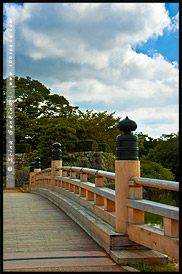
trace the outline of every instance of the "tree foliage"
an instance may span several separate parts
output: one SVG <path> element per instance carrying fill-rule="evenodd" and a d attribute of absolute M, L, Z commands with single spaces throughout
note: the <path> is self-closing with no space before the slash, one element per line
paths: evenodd
<path fill-rule="evenodd" d="M 163 180 L 174 181 L 175 178 L 172 172 L 168 169 L 163 167 L 161 163 L 159 163 L 148 160 L 147 161 L 145 157 L 142 157 L 141 160 L 141 168 L 142 166 L 141 174 L 142 172 L 141 177 L 155 179 Z"/>
<path fill-rule="evenodd" d="M 169 135 L 164 135 L 164 133 L 158 141 L 154 148 L 150 149 L 148 154 L 146 158 L 154 162 L 162 164 L 164 167 L 172 171 L 175 176 L 175 178 L 178 182 L 179 180 L 179 134 L 175 134 L 173 133 Z"/>
<path fill-rule="evenodd" d="M 145 168 L 145 175 L 146 173 L 146 169 L 147 167 L 147 171 L 148 177 L 153 178 L 152 175 L 152 169 L 154 168 L 153 163 L 161 164 L 163 168 L 165 168 L 164 172 L 163 171 L 163 176 L 161 178 L 161 171 L 155 172 L 156 177 L 154 178 L 159 179 L 161 179 L 168 180 L 169 172 L 174 175 L 173 176 L 173 180 L 178 181 L 179 181 L 179 134 L 172 133 L 167 135 L 168 134 L 163 134 L 160 138 L 154 139 L 148 136 L 141 133 L 140 133 L 136 136 L 138 136 L 139 144 L 139 154 L 141 161 L 141 165 L 145 165 L 144 170 Z M 150 162 L 151 164 L 151 170 L 149 170 L 150 168 Z M 164 175 L 165 171 L 166 175 Z"/>
<path fill-rule="evenodd" d="M 48 121 L 57 117 L 67 118 L 73 116 L 78 107 L 71 107 L 69 103 L 64 96 L 59 95 L 55 94 L 51 95 L 50 90 L 38 81 L 37 80 L 33 80 L 28 76 L 25 78 L 15 76 L 14 80 L 15 84 L 15 122 L 16 126 L 15 131 L 15 140 L 18 144 L 23 141 L 27 141 L 29 143 L 33 146 L 38 142 L 40 130 L 45 123 L 49 123 Z M 6 92 L 6 79 L 3 79 L 3 94 L 4 110 L 5 112 Z M 5 114 L 3 116 L 5 125 L 5 119 L 6 117 Z M 4 136 L 4 144 L 5 142 L 5 134 Z"/>

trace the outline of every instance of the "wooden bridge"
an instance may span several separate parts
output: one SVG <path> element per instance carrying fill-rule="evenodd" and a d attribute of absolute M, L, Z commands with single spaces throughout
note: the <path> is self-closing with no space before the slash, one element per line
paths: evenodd
<path fill-rule="evenodd" d="M 118 266 L 98 244 L 79 226 L 61 210 L 50 201 L 38 195 L 31 193 L 24 193 L 17 189 L 9 189 L 4 191 L 3 196 L 3 209 L 4 213 L 3 220 L 3 268 L 4 272 L 72 272 L 108 272 L 131 272 L 132 268 L 125 266 Z"/>
<path fill-rule="evenodd" d="M 175 191 L 179 191 L 179 183 L 140 177 L 140 162 L 137 157 L 132 158 L 130 153 L 130 160 L 118 155 L 115 164 L 115 173 L 82 167 L 66 166 L 62 165 L 61 145 L 57 142 L 53 144 L 53 152 L 52 156 L 51 167 L 41 170 L 40 165 L 40 158 L 36 158 L 30 169 L 29 190 L 32 194 L 37 194 L 36 197 L 45 198 L 50 202 L 58 207 L 87 233 L 98 245 L 96 251 L 101 252 L 94 256 L 100 256 L 100 262 L 108 256 L 112 259 L 112 263 L 123 266 L 129 263 L 148 262 L 163 262 L 167 263 L 168 256 L 179 261 L 179 208 L 143 199 L 143 186 L 155 187 Z M 148 212 L 163 216 L 163 229 L 155 228 L 145 224 L 145 212 Z M 115 190 L 104 187 L 104 182 L 105 178 L 115 180 Z M 32 208 L 39 211 L 38 207 L 32 203 Z M 94 177 L 94 182 L 89 181 L 88 176 Z M 58 240 L 57 248 L 61 248 L 61 244 Z M 55 235 L 53 229 L 51 235 Z"/>

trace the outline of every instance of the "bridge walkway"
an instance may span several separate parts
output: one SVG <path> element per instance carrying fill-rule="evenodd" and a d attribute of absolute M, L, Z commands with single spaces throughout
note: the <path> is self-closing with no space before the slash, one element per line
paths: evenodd
<path fill-rule="evenodd" d="M 48 200 L 36 194 L 12 191 L 3 193 L 3 272 L 13 271 L 36 272 L 42 271 L 77 272 L 133 272 L 132 268 L 117 265 L 99 245 L 80 227 L 73 221 L 62 211 Z"/>

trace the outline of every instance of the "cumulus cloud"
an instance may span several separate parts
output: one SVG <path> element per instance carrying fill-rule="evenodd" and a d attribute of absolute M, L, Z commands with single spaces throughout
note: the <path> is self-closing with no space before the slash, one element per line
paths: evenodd
<path fill-rule="evenodd" d="M 170 20 L 166 12 L 163 4 L 138 4 L 130 3 L 126 4 L 114 3 L 74 3 L 70 4 L 52 3 L 25 3 L 23 7 L 14 5 L 5 8 L 6 12 L 8 16 L 14 15 L 17 32 L 31 50 L 26 51 L 24 47 L 24 53 L 35 59 L 46 58 L 51 56 L 64 58 L 69 62 L 73 62 L 87 64 L 100 68 L 107 66 L 107 62 L 111 54 L 116 51 L 122 51 L 123 47 L 126 48 L 132 44 L 141 42 L 146 40 L 154 35 L 162 35 L 163 29 L 170 24 Z"/>
<path fill-rule="evenodd" d="M 122 113 L 122 117 L 130 113 L 131 109 L 133 114 L 143 110 L 145 114 L 161 110 L 164 114 L 167 108 L 171 110 L 170 106 L 178 105 L 178 66 L 176 62 L 169 63 L 159 54 L 155 54 L 151 57 L 133 50 L 135 45 L 145 43 L 149 39 L 162 36 L 165 29 L 173 31 L 178 28 L 179 14 L 171 20 L 165 7 L 164 3 L 26 3 L 22 6 L 5 4 L 5 12 L 8 17 L 14 16 L 16 32 L 16 74 L 23 76 L 28 75 L 43 82 L 54 92 L 65 96 L 72 104 L 81 105 L 83 109 L 91 108 L 98 111 L 103 110 L 116 111 L 117 116 Z M 141 114 L 135 118 L 144 125 Z M 162 130 L 162 125 L 157 125 L 158 132 Z M 169 123 L 174 124 L 173 118 L 169 118 Z M 5 39 L 8 34 L 8 29 L 4 34 Z M 145 122 L 150 123 L 146 118 Z"/>
<path fill-rule="evenodd" d="M 60 90 L 64 90 L 65 94 L 72 102 L 77 103 L 81 101 L 94 101 L 96 99 L 101 102 L 116 104 L 119 100 L 124 103 L 135 101 L 137 99 L 141 100 L 152 99 L 154 100 L 148 103 L 155 105 L 159 103 L 159 98 L 165 100 L 169 100 L 169 104 L 175 100 L 176 100 L 176 94 L 178 87 L 178 71 L 175 66 L 169 63 L 160 55 L 151 58 L 143 54 L 138 54 L 130 49 L 126 54 L 124 62 L 119 62 L 113 65 L 104 71 L 106 78 L 105 83 L 102 80 L 85 78 L 81 80 L 62 82 L 51 87 L 56 93 Z"/>
<path fill-rule="evenodd" d="M 138 127 L 137 128 L 136 132 L 143 132 L 155 138 L 161 137 L 160 136 L 164 133 L 169 134 L 173 132 L 173 133 L 177 133 L 178 126 L 179 124 L 178 110 L 178 105 L 174 104 L 169 107 L 169 106 L 150 107 L 146 107 L 145 105 L 139 107 L 133 110 L 128 111 L 127 114 L 129 118 L 136 121 L 140 121 L 139 123 L 137 122 Z M 123 110 L 122 112 L 118 112 L 120 116 L 125 117 L 125 113 Z"/>

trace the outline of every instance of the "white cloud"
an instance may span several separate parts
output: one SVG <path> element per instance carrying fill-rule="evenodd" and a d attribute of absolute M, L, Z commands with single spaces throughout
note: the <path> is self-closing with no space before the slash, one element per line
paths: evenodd
<path fill-rule="evenodd" d="M 164 105 L 168 99 L 169 103 L 175 99 L 177 104 L 178 76 L 178 69 L 176 69 L 175 65 L 169 63 L 160 55 L 154 56 L 153 59 L 143 54 L 138 54 L 130 49 L 125 56 L 125 60 L 120 62 L 120 61 L 113 63 L 108 69 L 104 71 L 105 75 L 105 82 L 95 79 L 86 78 L 70 82 L 70 81 L 52 85 L 52 89 L 55 92 L 64 91 L 65 96 L 73 103 L 87 102 L 96 100 L 108 104 L 116 104 L 119 100 L 126 104 L 129 101 L 152 99 L 154 105 L 158 104 L 159 100 L 164 100 Z M 163 102 L 159 102 L 162 106 Z"/>
<path fill-rule="evenodd" d="M 160 137 L 163 133 L 169 134 L 172 133 L 178 133 L 176 132 L 180 130 L 179 129 L 178 107 L 177 104 L 169 106 L 157 107 L 150 108 L 145 106 L 141 107 L 125 112 L 119 112 L 119 115 L 124 118 L 127 116 L 132 120 L 136 121 L 138 126 L 137 127 L 136 132 L 143 132 L 143 133 L 153 137 L 156 138 Z M 140 121 L 139 123 L 137 122 Z"/>
<path fill-rule="evenodd" d="M 53 91 L 59 93 L 60 90 L 64 90 L 66 98 L 68 98 L 73 104 L 77 104 L 80 102 L 88 102 L 92 101 L 103 102 L 107 105 L 108 104 L 114 103 L 116 99 L 115 97 L 119 94 L 120 90 L 121 92 L 123 91 L 117 88 L 119 87 L 112 85 L 113 86 L 105 85 L 105 84 L 94 79 L 83 79 L 83 80 L 71 82 L 65 82 L 51 86 Z"/>
<path fill-rule="evenodd" d="M 103 4 L 99 3 L 64 3 L 63 5 L 69 8 L 71 8 L 80 14 L 84 16 L 85 16 L 85 14 L 90 12 L 90 10 L 94 10 L 101 6 Z"/>
<path fill-rule="evenodd" d="M 151 131 L 147 121 L 141 118 L 146 116 L 153 117 L 153 122 L 156 133 L 162 134 L 163 126 L 156 124 L 155 112 L 163 111 L 161 117 L 165 118 L 164 112 L 168 109 L 169 120 L 168 129 L 172 129 L 171 125 L 176 125 L 172 116 L 177 114 L 178 96 L 178 66 L 176 62 L 169 63 L 159 54 L 154 54 L 152 58 L 143 53 L 137 54 L 133 49 L 135 45 L 144 43 L 150 38 L 161 36 L 165 29 L 177 30 L 179 19 L 179 13 L 171 21 L 163 3 L 26 3 L 22 6 L 5 4 L 5 9 L 7 16 L 14 16 L 16 31 L 16 64 L 17 74 L 23 76 L 28 75 L 40 81 L 47 86 L 54 92 L 63 95 L 73 104 L 85 106 L 100 111 L 99 103 L 103 110 L 116 111 L 117 116 L 122 113 L 122 117 L 129 112 L 134 116 L 138 123 L 142 123 L 143 127 Z M 144 115 L 138 115 L 144 111 Z M 8 35 L 7 30 L 4 35 Z"/>
<path fill-rule="evenodd" d="M 32 53 L 24 48 L 24 54 L 28 54 L 31 58 L 49 58 L 50 56 L 63 57 L 69 62 L 74 62 L 84 64 L 94 65 L 98 68 L 106 67 L 110 53 L 115 52 L 118 48 L 121 50 L 123 46 L 127 48 L 130 44 L 138 43 L 146 40 L 154 35 L 162 35 L 162 30 L 170 24 L 170 20 L 165 10 L 164 4 L 136 3 L 121 4 L 117 3 L 74 3 L 70 4 L 54 3 L 25 3 L 23 7 L 12 5 L 8 10 L 6 5 L 7 14 L 14 15 L 17 26 L 17 34 L 24 38 L 24 43 L 31 44 Z M 42 51 L 41 54 L 35 54 L 34 51 Z"/>

